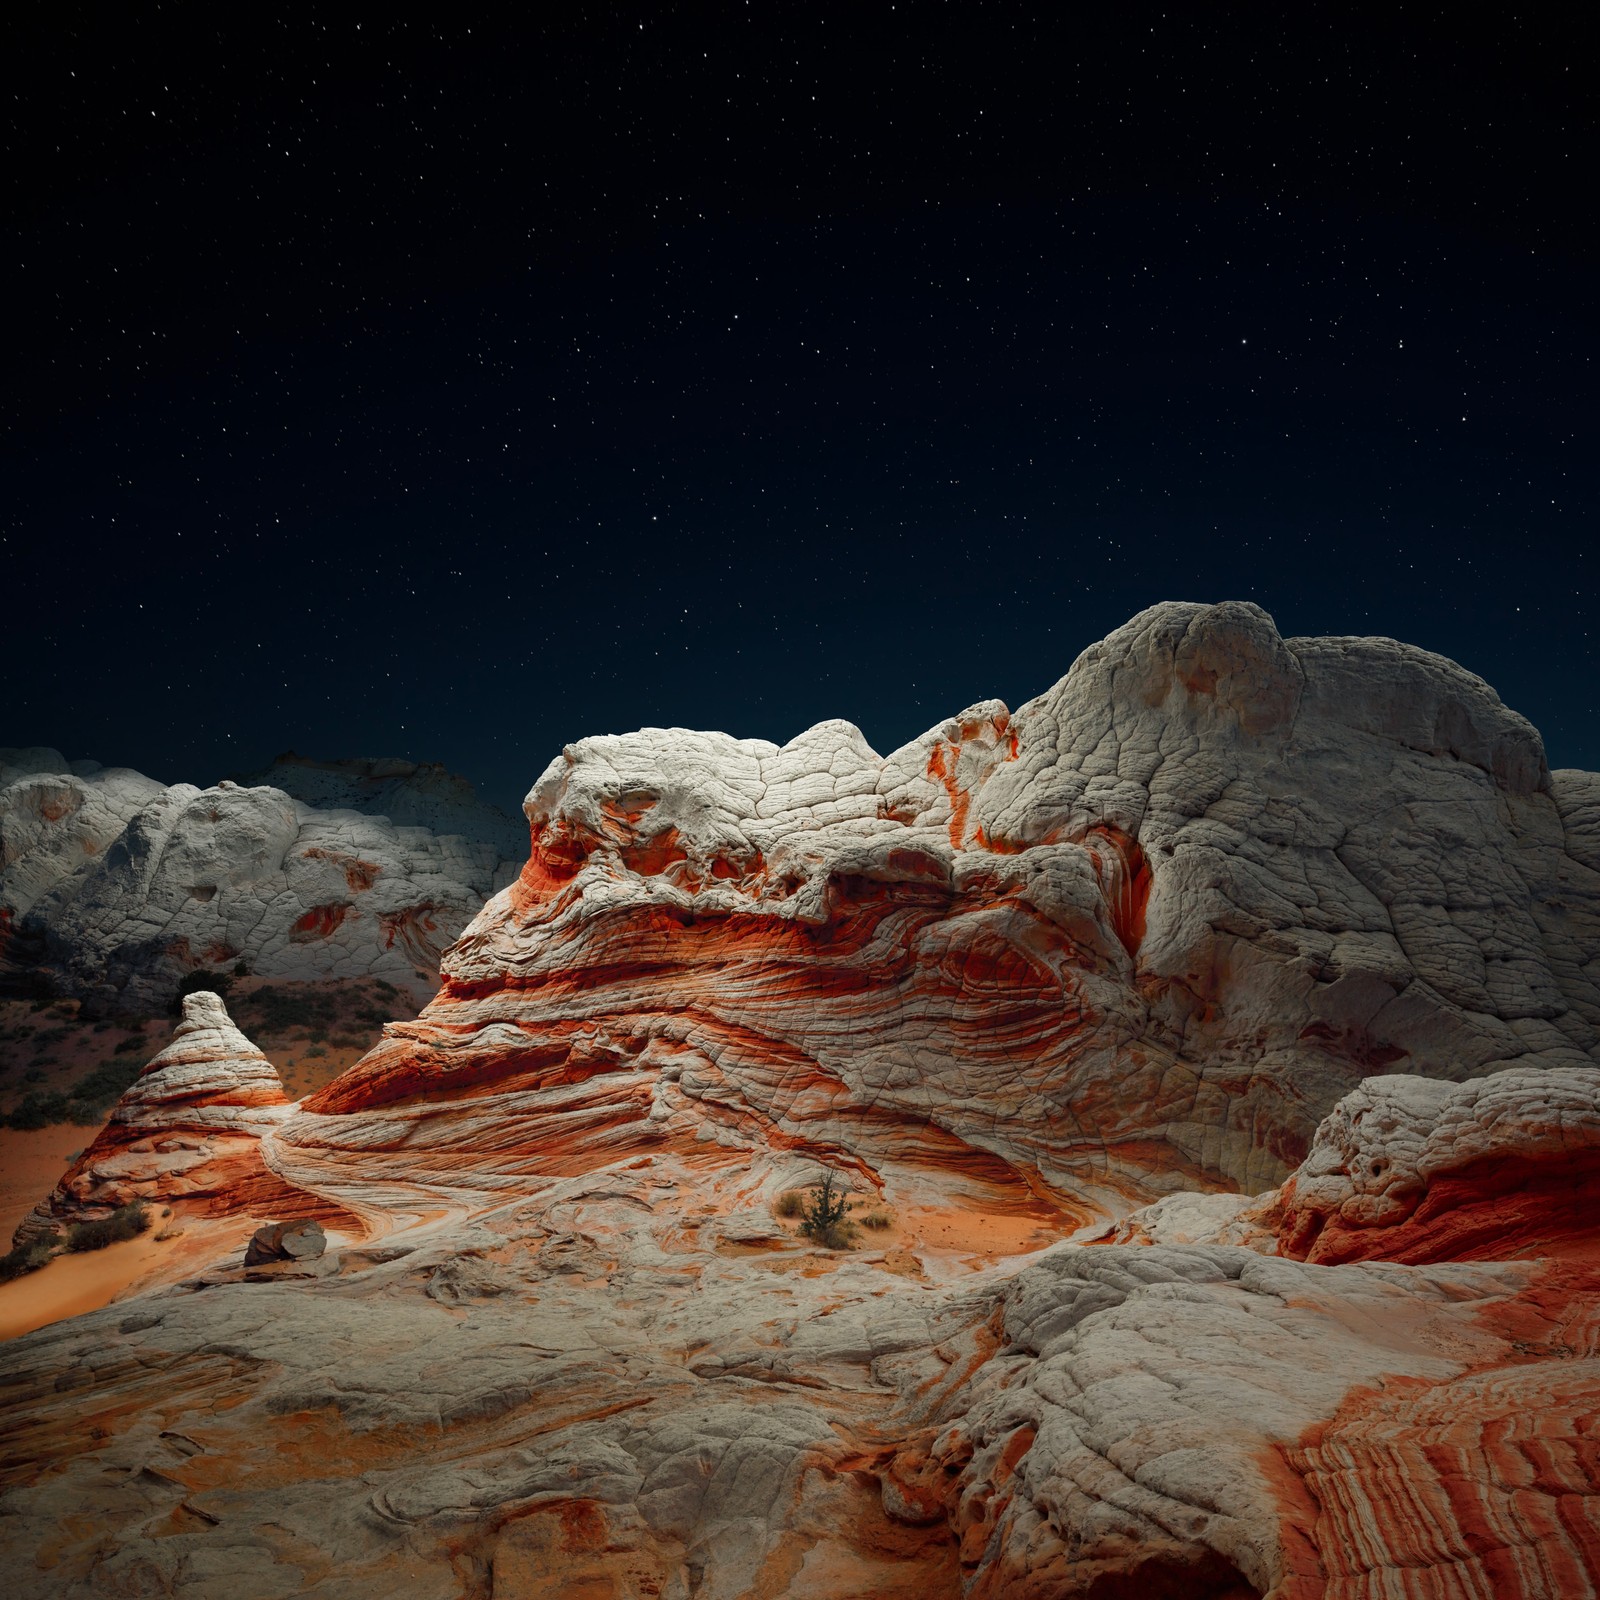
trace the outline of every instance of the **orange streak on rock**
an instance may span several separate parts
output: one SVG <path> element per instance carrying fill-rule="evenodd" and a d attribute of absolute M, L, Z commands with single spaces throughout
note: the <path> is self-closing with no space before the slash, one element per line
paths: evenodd
<path fill-rule="evenodd" d="M 307 943 L 329 936 L 341 925 L 352 909 L 348 904 L 326 904 L 313 907 L 296 920 L 291 928 L 289 938 L 296 943 Z"/>
<path fill-rule="evenodd" d="M 1138 842 L 1117 828 L 1103 827 L 1091 830 L 1083 841 L 1091 851 L 1117 937 L 1130 956 L 1136 956 L 1145 934 L 1147 909 L 1152 880 L 1149 865 Z"/>
<path fill-rule="evenodd" d="M 1281 1452 L 1282 1468 L 1269 1470 L 1293 1530 L 1281 1600 L 1361 1600 L 1378 1593 L 1396 1600 L 1429 1600 L 1439 1595 L 1564 1597 L 1594 1594 L 1600 1585 L 1600 1414 L 1600 1270 L 1593 1262 L 1543 1273 L 1511 1306 L 1487 1309 L 1482 1320 L 1506 1331 L 1560 1328 L 1562 1340 L 1514 1340 L 1509 1363 L 1472 1370 L 1443 1383 L 1391 1378 L 1381 1390 L 1360 1389 L 1327 1421 Z"/>
<path fill-rule="evenodd" d="M 383 869 L 379 864 L 363 860 L 351 854 L 318 846 L 312 846 L 302 852 L 303 858 L 325 861 L 341 869 L 348 887 L 354 892 L 362 892 L 371 889 Z"/>
<path fill-rule="evenodd" d="M 1280 1253 L 1325 1265 L 1373 1259 L 1412 1263 L 1477 1260 L 1503 1260 L 1587 1252 L 1600 1234 L 1600 1151 L 1589 1149 L 1563 1157 L 1501 1158 L 1476 1162 L 1435 1177 L 1415 1210 L 1402 1222 L 1390 1226 L 1354 1227 L 1338 1216 L 1288 1210 L 1279 1239 Z"/>

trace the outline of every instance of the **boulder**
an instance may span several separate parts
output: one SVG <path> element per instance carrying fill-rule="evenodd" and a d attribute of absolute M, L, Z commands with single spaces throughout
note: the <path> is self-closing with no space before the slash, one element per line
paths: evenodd
<path fill-rule="evenodd" d="M 280 1221 L 266 1224 L 253 1234 L 246 1248 L 243 1264 L 247 1267 L 255 1267 L 277 1262 L 303 1262 L 322 1257 L 326 1248 L 326 1237 L 320 1224 L 313 1219 Z"/>

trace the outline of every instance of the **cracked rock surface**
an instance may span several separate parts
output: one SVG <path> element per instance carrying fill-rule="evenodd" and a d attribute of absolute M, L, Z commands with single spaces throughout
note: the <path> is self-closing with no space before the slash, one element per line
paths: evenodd
<path fill-rule="evenodd" d="M 1593 1594 L 1600 1586 L 1600 1242 L 1594 1225 L 1600 1122 L 1600 792 L 1590 774 L 1549 773 L 1537 733 L 1460 667 L 1388 640 L 1283 639 L 1259 608 L 1157 606 L 1085 653 L 1060 684 L 1016 711 L 984 701 L 883 757 L 848 723 L 823 723 L 785 746 L 676 729 L 581 740 L 554 760 L 527 797 L 531 856 L 446 953 L 439 996 L 330 1086 L 246 1131 L 261 1184 L 205 1201 L 258 1218 L 322 1217 L 328 1249 L 313 1261 L 243 1269 L 228 1262 L 7 1344 L 0 1384 L 0 1516 L 21 1596 L 578 1596 L 585 1600 L 934 1600 L 1133 1596 L 1352 1600 Z M 799 1234 L 783 1197 L 828 1169 L 849 1187 L 854 1249 L 828 1250 Z"/>
<path fill-rule="evenodd" d="M 522 853 L 521 830 L 442 769 L 400 762 L 315 763 L 280 757 L 260 785 L 166 786 L 128 769 L 67 762 L 53 749 L 0 749 L 0 978 L 83 999 L 101 1011 L 160 1011 L 191 969 L 227 970 L 242 961 L 256 976 L 304 980 L 373 975 L 425 995 L 436 985 L 438 956 L 494 891 L 513 878 Z"/>

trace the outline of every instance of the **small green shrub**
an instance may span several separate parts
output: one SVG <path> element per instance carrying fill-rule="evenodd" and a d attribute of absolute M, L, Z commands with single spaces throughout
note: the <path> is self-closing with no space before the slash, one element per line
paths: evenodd
<path fill-rule="evenodd" d="M 806 1204 L 800 1232 L 828 1249 L 843 1250 L 851 1248 L 856 1229 L 847 1219 L 849 1202 L 846 1192 L 838 1186 L 836 1175 L 830 1171 L 824 1173 L 821 1183 L 814 1188 L 811 1198 Z"/>
<path fill-rule="evenodd" d="M 113 1060 L 101 1064 L 72 1086 L 68 1092 L 70 1098 L 87 1106 L 104 1106 L 117 1099 L 141 1075 L 142 1067 L 139 1063 Z"/>
<path fill-rule="evenodd" d="M 22 1131 L 34 1131 L 56 1124 L 69 1122 L 90 1126 L 103 1120 L 106 1108 L 141 1075 L 139 1063 L 114 1058 L 102 1063 L 66 1092 L 31 1090 L 8 1115 L 0 1118 L 0 1124 Z M 24 1074 L 25 1081 L 38 1081 L 42 1074 Z"/>
<path fill-rule="evenodd" d="M 134 1201 L 115 1210 L 107 1217 L 76 1224 L 69 1228 L 65 1247 L 70 1252 L 80 1253 L 105 1248 L 109 1245 L 136 1237 L 151 1226 L 144 1202 Z"/>
<path fill-rule="evenodd" d="M 9 1281 L 39 1269 L 49 1261 L 53 1253 L 51 1245 L 43 1240 L 17 1247 L 0 1257 L 0 1282 Z"/>

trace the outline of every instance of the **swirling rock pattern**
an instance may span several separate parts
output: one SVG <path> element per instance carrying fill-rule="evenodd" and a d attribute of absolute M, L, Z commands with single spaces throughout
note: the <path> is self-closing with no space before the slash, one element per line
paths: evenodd
<path fill-rule="evenodd" d="M 325 1119 L 472 1089 L 476 1117 L 492 1117 L 490 1094 L 587 1083 L 612 1146 L 642 1149 L 677 1129 L 739 1149 L 794 1148 L 990 1174 L 1082 1214 L 1183 1187 L 1260 1189 L 1286 1176 L 1337 1098 L 1378 1069 L 1460 1081 L 1510 1066 L 1591 1068 L 1600 1057 L 1600 877 L 1591 860 L 1582 782 L 1548 773 L 1537 734 L 1484 684 L 1443 659 L 1384 640 L 1283 640 L 1255 606 L 1158 606 L 1083 655 L 1062 682 L 1012 715 L 996 701 L 974 706 L 884 759 L 847 722 L 822 723 L 785 746 L 675 729 L 579 741 L 549 766 L 526 800 L 533 851 L 517 882 L 488 905 L 449 954 L 436 1003 L 307 1107 Z M 304 1131 L 317 1145 L 340 1136 L 326 1119 Z"/>
<path fill-rule="evenodd" d="M 304 1211 L 309 1197 L 285 1187 L 265 1169 L 260 1156 L 261 1138 L 289 1116 L 290 1104 L 274 1066 L 234 1025 L 219 994 L 203 991 L 184 997 L 182 1018 L 171 1040 L 124 1093 L 105 1126 L 60 1181 L 49 1200 L 23 1221 L 16 1234 L 19 1242 L 57 1232 L 62 1223 L 102 1216 L 131 1201 L 184 1202 L 194 1210 L 223 1215 L 281 1201 Z"/>
<path fill-rule="evenodd" d="M 1021 1600 L 1547 1597 L 1600 1590 L 1596 1232 L 1591 1211 L 1530 1174 L 1581 1172 L 1591 1144 L 1600 1017 L 1600 792 L 1587 774 L 1549 774 L 1536 733 L 1461 668 L 1385 640 L 1284 640 L 1254 606 L 1160 606 L 1085 654 L 1061 684 L 1015 713 L 986 701 L 882 758 L 846 723 L 826 723 L 784 746 L 670 729 L 579 742 L 554 762 L 529 794 L 530 860 L 447 953 L 438 999 L 301 1107 L 265 1107 L 252 1159 L 311 1215 L 341 1218 L 313 1275 L 255 1283 L 231 1266 L 14 1342 L 0 1376 L 0 1487 L 19 1596 L 369 1594 L 658 1600 Z M 807 1245 L 773 1217 L 776 1197 L 828 1165 L 890 1223 L 845 1255 Z M 1060 1244 L 1081 1223 L 1126 1242 Z"/>

